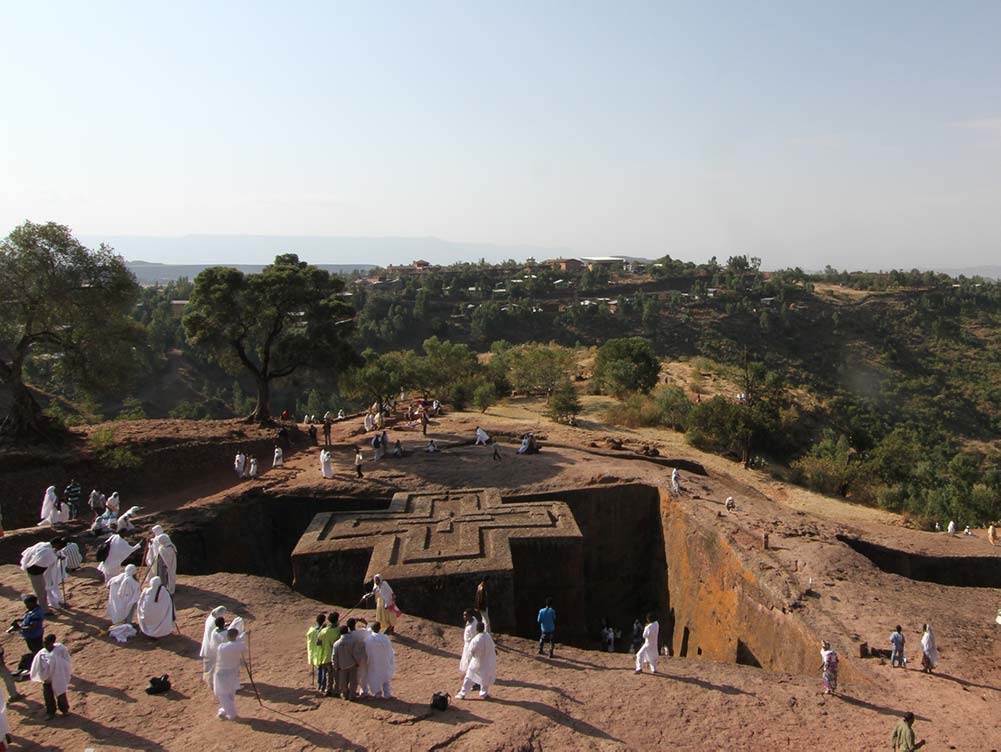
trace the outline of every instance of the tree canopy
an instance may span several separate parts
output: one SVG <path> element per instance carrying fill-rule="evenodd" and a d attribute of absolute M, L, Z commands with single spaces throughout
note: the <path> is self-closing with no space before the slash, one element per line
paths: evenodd
<path fill-rule="evenodd" d="M 197 277 L 183 320 L 186 335 L 190 343 L 205 349 L 212 359 L 233 373 L 244 369 L 252 375 L 257 387 L 257 403 L 248 420 L 270 421 L 270 388 L 272 380 L 288 376 L 301 367 L 338 369 L 356 359 L 345 338 L 353 310 L 337 297 L 344 285 L 339 278 L 299 260 L 296 254 L 282 254 L 258 274 L 246 274 L 234 268 L 215 267 L 204 270 Z"/>
<path fill-rule="evenodd" d="M 632 391 L 648 392 L 658 382 L 660 367 L 659 362 L 648 341 L 639 337 L 609 339 L 598 349 L 594 372 L 594 376 L 603 390 L 619 395 Z"/>
<path fill-rule="evenodd" d="M 24 222 L 0 243 L 0 381 L 10 392 L 10 406 L 0 422 L 0 434 L 18 438 L 40 437 L 45 432 L 39 405 L 25 384 L 24 369 L 30 359 L 48 358 L 63 387 L 74 385 L 89 390 L 114 389 L 128 376 L 132 347 L 136 344 L 137 326 L 127 317 L 138 296 L 138 284 L 123 262 L 107 245 L 91 251 L 75 239 L 68 227 L 54 223 L 39 224 Z"/>

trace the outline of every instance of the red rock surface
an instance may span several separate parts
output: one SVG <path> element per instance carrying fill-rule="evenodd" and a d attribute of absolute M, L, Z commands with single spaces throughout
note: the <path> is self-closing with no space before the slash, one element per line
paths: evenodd
<path fill-rule="evenodd" d="M 29 699 L 8 708 L 15 749 L 115 750 L 250 749 L 469 749 L 484 750 L 589 749 L 796 750 L 824 746 L 841 750 L 886 749 L 895 720 L 907 709 L 917 714 L 916 730 L 932 749 L 987 750 L 1001 748 L 1001 650 L 994 615 L 1001 604 L 999 589 L 948 587 L 885 573 L 836 538 L 839 533 L 858 535 L 891 547 L 940 555 L 998 556 L 981 536 L 969 540 L 908 530 L 896 517 L 807 494 L 686 448 L 670 436 L 660 441 L 661 456 L 683 456 L 706 464 L 707 477 L 683 475 L 685 515 L 693 531 L 732 551 L 735 568 L 779 611 L 786 606 L 809 634 L 821 633 L 838 646 L 844 660 L 842 696 L 822 696 L 818 671 L 787 673 L 692 658 L 664 658 L 659 676 L 634 676 L 631 655 L 561 648 L 554 660 L 538 658 L 532 641 L 501 635 L 494 700 L 457 702 L 445 713 L 433 713 L 426 706 L 434 690 L 456 691 L 460 629 L 405 616 L 395 639 L 398 663 L 394 700 L 350 703 L 318 697 L 310 688 L 303 641 L 314 614 L 326 608 L 269 579 L 223 573 L 180 579 L 177 602 L 181 635 L 152 642 L 139 637 L 121 647 L 105 636 L 105 591 L 92 568 L 70 578 L 70 608 L 49 625 L 73 653 L 75 679 L 70 691 L 73 715 L 45 723 L 39 684 L 21 684 Z M 192 483 L 216 482 L 224 489 L 208 495 L 172 493 L 146 500 L 152 510 L 186 504 L 208 505 L 253 485 L 299 494 L 312 488 L 337 493 L 389 496 L 394 490 L 496 486 L 506 493 L 530 494 L 591 485 L 610 479 L 667 486 L 670 470 L 662 465 L 591 454 L 585 447 L 608 434 L 602 425 L 575 429 L 460 413 L 432 427 L 439 441 L 468 441 L 476 424 L 513 434 L 534 427 L 580 450 L 546 447 L 540 455 L 516 458 L 513 445 L 504 445 L 502 462 L 491 461 L 490 450 L 469 446 L 366 465 L 364 481 L 352 479 L 350 425 L 335 428 L 337 479 L 320 479 L 316 449 L 301 449 L 282 470 L 270 470 L 258 481 L 233 484 L 228 463 L 215 478 L 192 478 Z M 231 724 L 215 718 L 216 703 L 201 680 L 197 652 L 205 613 L 220 603 L 249 618 L 254 676 L 265 706 L 261 708 L 248 684 L 237 698 L 242 720 Z M 904 624 L 911 667 L 901 671 L 851 654 L 860 640 L 882 648 L 895 623 Z M 926 620 L 936 626 L 942 663 L 933 676 L 916 671 L 920 625 Z M 0 567 L 4 619 L 19 615 L 16 595 L 26 587 L 25 575 L 11 564 Z M 154 698 L 142 693 L 149 676 L 170 673 L 175 690 Z M 413 449 L 424 446 L 419 430 L 392 431 Z M 616 430 L 634 448 L 651 441 L 651 434 Z M 23 645 L 15 635 L 4 638 L 9 665 Z M 728 494 L 737 497 L 737 512 L 727 516 L 720 503 Z M 770 533 L 770 551 L 760 548 L 764 532 Z M 802 597 L 811 577 L 816 595 Z"/>

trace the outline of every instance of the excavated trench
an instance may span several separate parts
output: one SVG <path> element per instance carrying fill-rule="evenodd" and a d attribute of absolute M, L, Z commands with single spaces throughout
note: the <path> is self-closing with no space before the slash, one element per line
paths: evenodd
<path fill-rule="evenodd" d="M 583 535 L 583 558 L 568 564 L 557 557 L 542 558 L 531 542 L 513 541 L 515 632 L 524 637 L 537 637 L 536 613 L 547 595 L 553 595 L 559 615 L 559 640 L 585 648 L 596 648 L 603 619 L 622 632 L 621 648 L 628 646 L 633 620 L 648 611 L 656 612 L 661 624 L 661 643 L 672 655 L 746 664 L 773 670 L 803 673 L 816 669 L 817 638 L 800 618 L 782 607 L 784 597 L 760 582 L 748 553 L 731 544 L 717 529 L 704 526 L 678 502 L 652 485 L 634 484 L 569 490 L 538 495 L 506 497 L 505 501 L 560 500 L 569 504 Z M 321 497 L 274 497 L 258 491 L 211 507 L 179 510 L 170 516 L 171 535 L 182 552 L 182 571 L 188 575 L 227 571 L 267 576 L 292 584 L 291 552 L 313 517 L 319 512 L 386 509 L 389 498 Z M 463 602 L 472 595 L 452 592 L 439 586 L 401 595 L 410 613 L 457 625 Z M 361 557 L 337 574 L 362 588 L 368 557 Z"/>
<path fill-rule="evenodd" d="M 891 548 L 870 542 L 860 538 L 838 534 L 837 539 L 868 559 L 883 572 L 899 575 L 909 579 L 958 587 L 1001 588 L 1001 557 L 951 556 L 930 556 Z"/>

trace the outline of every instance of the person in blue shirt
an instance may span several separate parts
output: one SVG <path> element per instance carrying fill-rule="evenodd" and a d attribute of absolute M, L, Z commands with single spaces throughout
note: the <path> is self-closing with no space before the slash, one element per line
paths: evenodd
<path fill-rule="evenodd" d="M 545 607 L 539 610 L 537 619 L 541 632 L 538 653 L 543 654 L 545 641 L 548 641 L 550 646 L 549 651 L 549 657 L 553 658 L 555 629 L 556 625 L 556 611 L 552 607 L 552 597 L 547 597 L 545 603 Z"/>
<path fill-rule="evenodd" d="M 19 622 L 15 620 L 11 625 L 10 631 L 18 629 L 28 648 L 30 655 L 23 656 L 19 665 L 19 673 L 27 671 L 34 657 L 43 647 L 44 623 L 44 612 L 35 595 L 22 596 L 26 612 Z"/>

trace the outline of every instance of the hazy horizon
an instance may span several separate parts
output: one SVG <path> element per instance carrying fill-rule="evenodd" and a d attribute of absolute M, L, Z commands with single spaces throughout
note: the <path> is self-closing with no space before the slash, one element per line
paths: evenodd
<path fill-rule="evenodd" d="M 567 255 L 622 255 L 703 260 L 741 254 L 762 257 L 764 268 L 962 268 L 989 264 L 1001 255 L 1001 58 L 995 50 L 1001 3 L 859 2 L 812 4 L 548 2 L 530 5 L 452 4 L 432 1 L 424 4 L 196 4 L 8 4 L 1 13 L 8 33 L 0 57 L 9 112 L 0 124 L 0 235 L 23 221 L 58 221 L 86 238 L 218 235 L 438 239 L 463 253 L 494 247 L 557 249 Z M 346 260 L 383 265 L 402 261 L 388 257 Z"/>

